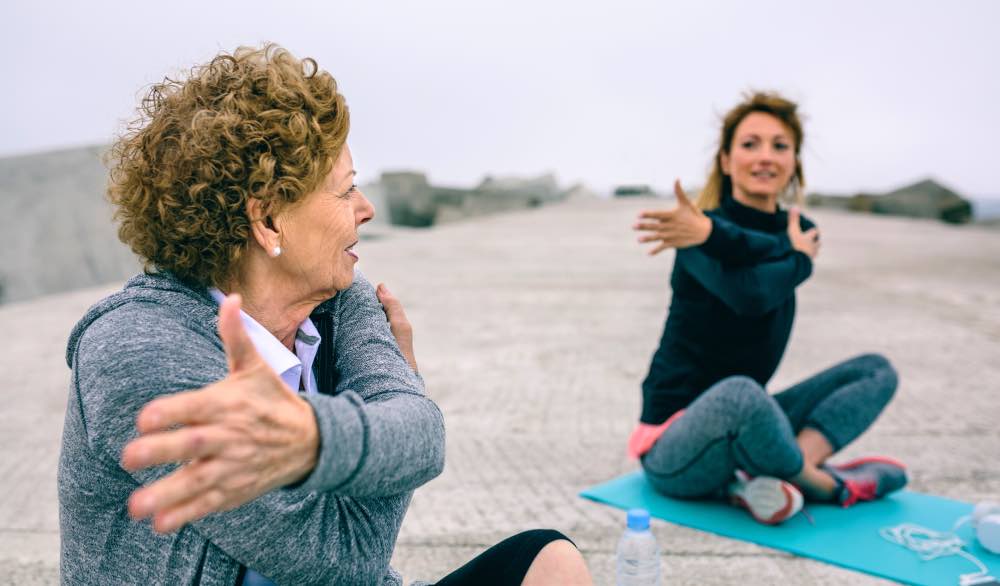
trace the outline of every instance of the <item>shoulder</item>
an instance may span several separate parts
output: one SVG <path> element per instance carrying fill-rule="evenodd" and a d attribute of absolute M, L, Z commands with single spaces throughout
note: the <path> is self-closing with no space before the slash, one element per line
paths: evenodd
<path fill-rule="evenodd" d="M 360 271 L 356 271 L 353 282 L 349 288 L 337 294 L 345 300 L 352 300 L 356 301 L 366 299 L 376 299 L 375 289 L 371 282 Z"/>
<path fill-rule="evenodd" d="M 153 343 L 174 345 L 179 342 L 201 339 L 218 341 L 214 323 L 201 323 L 177 308 L 144 300 L 134 300 L 123 304 L 104 313 L 92 321 L 81 336 L 81 347 L 87 343 L 113 341 L 122 346 Z"/>
<path fill-rule="evenodd" d="M 147 301 L 135 300 L 120 305 L 95 318 L 81 334 L 75 349 L 73 365 L 80 375 L 94 374 L 128 365 L 134 371 L 142 371 L 149 375 L 155 370 L 181 364 L 196 365 L 206 362 L 225 364 L 224 350 L 215 330 L 215 324 L 202 324 L 176 308 Z"/>

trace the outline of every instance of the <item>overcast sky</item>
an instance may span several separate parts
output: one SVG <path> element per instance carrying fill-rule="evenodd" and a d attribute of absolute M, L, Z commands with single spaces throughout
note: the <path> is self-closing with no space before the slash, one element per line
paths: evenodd
<path fill-rule="evenodd" d="M 599 191 L 624 182 L 643 182 L 665 189 L 676 175 L 692 186 L 702 182 L 714 148 L 720 115 L 749 88 L 775 89 L 798 101 L 807 117 L 804 162 L 809 188 L 827 191 L 883 190 L 931 175 L 967 195 L 1000 197 L 997 173 L 1000 150 L 1000 2 L 995 0 L 940 2 L 915 1 L 589 2 L 426 0 L 419 2 L 296 2 L 256 1 L 82 2 L 35 0 L 0 6 L 0 79 L 0 156 L 110 141 L 133 112 L 143 87 L 237 45 L 276 41 L 300 57 L 312 56 L 337 78 L 352 110 L 351 144 L 363 181 L 386 169 L 424 169 L 435 184 L 474 184 L 484 173 L 530 175 L 552 170 L 563 185 L 582 180 Z"/>

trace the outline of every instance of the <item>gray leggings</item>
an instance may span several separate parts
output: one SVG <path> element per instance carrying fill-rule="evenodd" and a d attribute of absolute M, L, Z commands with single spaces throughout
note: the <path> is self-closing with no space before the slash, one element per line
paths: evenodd
<path fill-rule="evenodd" d="M 871 425 L 892 397 L 897 385 L 896 371 L 882 355 L 866 354 L 840 363 L 778 394 L 770 395 L 753 379 L 743 376 L 733 376 L 720 381 L 701 394 L 667 429 L 641 461 L 647 477 L 656 489 L 669 496 L 687 498 L 718 495 L 732 478 L 736 468 L 754 475 L 765 475 L 788 479 L 798 474 L 803 466 L 802 454 L 796 442 L 796 435 L 804 428 L 813 428 L 825 437 L 836 452 L 855 439 Z"/>

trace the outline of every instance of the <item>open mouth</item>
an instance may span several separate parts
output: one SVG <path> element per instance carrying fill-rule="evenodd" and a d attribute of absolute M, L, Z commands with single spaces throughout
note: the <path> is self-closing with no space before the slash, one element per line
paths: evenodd
<path fill-rule="evenodd" d="M 777 173 L 773 171 L 765 170 L 757 171 L 750 173 L 754 178 L 766 180 L 773 179 L 777 177 Z"/>

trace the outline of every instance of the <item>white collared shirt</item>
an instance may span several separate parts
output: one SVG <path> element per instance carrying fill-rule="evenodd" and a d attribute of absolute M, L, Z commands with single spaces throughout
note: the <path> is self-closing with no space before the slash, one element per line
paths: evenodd
<path fill-rule="evenodd" d="M 249 315 L 241 310 L 241 317 L 247 332 L 257 351 L 265 361 L 294 392 L 304 389 L 306 393 L 314 394 L 319 392 L 312 367 L 321 341 L 321 336 L 312 321 L 308 317 L 300 324 L 296 333 L 294 354 L 272 334 Z M 216 288 L 210 288 L 209 293 L 220 305 L 226 296 Z"/>

